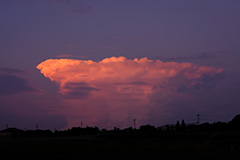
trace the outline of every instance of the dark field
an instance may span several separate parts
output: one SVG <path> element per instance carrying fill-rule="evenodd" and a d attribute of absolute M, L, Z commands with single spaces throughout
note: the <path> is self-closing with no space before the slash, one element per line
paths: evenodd
<path fill-rule="evenodd" d="M 0 137 L 0 159 L 6 160 L 11 159 L 55 159 L 94 159 L 92 158 L 101 159 L 144 159 L 148 160 L 155 159 L 180 159 L 203 160 L 212 159 L 216 160 L 221 159 L 227 160 L 228 159 L 240 159 L 240 131 L 227 131 L 225 132 L 193 132 L 179 133 L 175 132 L 171 133 L 143 134 L 105 134 L 92 136 L 88 135 L 84 136 L 38 137 L 11 137 L 4 136 Z"/>

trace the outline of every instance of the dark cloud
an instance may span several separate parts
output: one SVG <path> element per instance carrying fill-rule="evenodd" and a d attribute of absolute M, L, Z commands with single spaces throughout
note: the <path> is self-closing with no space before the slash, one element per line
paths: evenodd
<path fill-rule="evenodd" d="M 36 92 L 37 90 L 30 86 L 27 80 L 23 79 L 23 78 L 12 75 L 8 75 L 0 74 L 0 95 L 7 95 L 19 93 L 26 92 Z"/>
<path fill-rule="evenodd" d="M 203 59 L 214 58 L 215 56 L 215 55 L 205 52 L 201 52 L 203 53 L 200 53 L 194 57 L 192 58 L 199 59 Z"/>
<path fill-rule="evenodd" d="M 22 73 L 23 75 L 24 73 L 25 72 L 17 69 L 9 68 L 0 68 L 0 96 L 7 95 L 15 94 L 19 93 L 28 92 L 37 92 L 37 89 L 36 89 L 30 85 L 28 81 L 24 78 L 21 77 Z"/>
<path fill-rule="evenodd" d="M 114 83 L 114 85 L 134 85 L 139 86 L 146 85 L 150 85 L 148 83 L 141 81 L 133 81 L 135 82 L 123 83 Z"/>
<path fill-rule="evenodd" d="M 215 87 L 220 81 L 220 80 L 224 79 L 225 76 L 224 73 L 219 73 L 214 76 L 210 76 L 206 74 L 202 75 L 196 83 L 195 81 L 195 84 L 191 86 L 187 85 L 182 85 L 178 87 L 178 91 L 181 92 L 191 92 L 197 90 L 209 90 L 215 88 Z M 189 83 L 193 83 L 189 81 L 190 82 L 185 83 L 185 84 Z"/>
<path fill-rule="evenodd" d="M 92 87 L 88 86 L 86 83 L 67 83 L 65 84 L 63 89 L 66 90 L 65 94 L 63 95 L 67 98 L 83 98 L 87 97 L 92 93 L 90 92 L 95 91 L 99 90 L 99 89 Z"/>
<path fill-rule="evenodd" d="M 129 83 L 129 84 L 134 85 L 150 85 L 148 83 L 140 81 L 137 81 L 133 82 Z"/>

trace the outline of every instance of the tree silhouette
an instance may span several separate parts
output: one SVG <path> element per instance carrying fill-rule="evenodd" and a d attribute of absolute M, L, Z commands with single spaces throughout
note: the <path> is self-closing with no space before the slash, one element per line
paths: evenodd
<path fill-rule="evenodd" d="M 182 120 L 181 124 L 181 128 L 183 131 L 186 130 L 186 125 L 184 120 Z"/>
<path fill-rule="evenodd" d="M 178 120 L 175 127 L 177 132 L 178 131 L 180 130 L 180 124 Z"/>

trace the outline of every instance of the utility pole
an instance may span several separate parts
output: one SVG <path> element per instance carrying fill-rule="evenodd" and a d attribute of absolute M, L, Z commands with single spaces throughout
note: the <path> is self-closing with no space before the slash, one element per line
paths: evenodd
<path fill-rule="evenodd" d="M 8 124 L 6 124 L 6 129 L 8 129 Z"/>
<path fill-rule="evenodd" d="M 136 129 L 136 119 L 133 120 L 134 125 L 134 129 Z"/>
<path fill-rule="evenodd" d="M 81 120 L 81 128 L 83 128 L 83 122 Z"/>
<path fill-rule="evenodd" d="M 200 116 L 201 115 L 197 114 L 197 123 L 199 126 L 200 122 Z"/>
<path fill-rule="evenodd" d="M 36 130 L 38 130 L 38 122 L 36 125 Z"/>

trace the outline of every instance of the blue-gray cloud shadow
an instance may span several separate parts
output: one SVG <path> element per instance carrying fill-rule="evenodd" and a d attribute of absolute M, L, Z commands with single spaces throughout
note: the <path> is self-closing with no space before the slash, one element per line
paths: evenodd
<path fill-rule="evenodd" d="M 66 85 L 65 83 L 64 89 L 66 89 L 69 91 L 64 94 L 64 97 L 69 98 L 84 98 L 88 97 L 91 93 L 93 91 L 97 91 L 100 89 L 88 86 L 88 84 L 84 83 L 67 83 Z"/>

